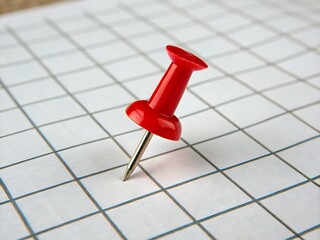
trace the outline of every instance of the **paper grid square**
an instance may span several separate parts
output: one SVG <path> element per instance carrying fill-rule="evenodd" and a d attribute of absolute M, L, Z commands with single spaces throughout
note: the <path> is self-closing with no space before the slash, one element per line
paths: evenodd
<path fill-rule="evenodd" d="M 215 168 L 212 167 L 205 161 L 195 152 L 188 148 L 183 148 L 183 149 L 168 153 L 151 159 L 142 163 L 143 168 L 147 170 L 162 186 L 166 187 L 194 178 L 204 175 L 211 172 L 215 171 Z M 172 160 L 177 159 L 177 162 Z"/>
<path fill-rule="evenodd" d="M 0 33 L 0 45 L 1 47 L 8 46 L 12 46 L 16 44 L 17 42 L 14 37 L 5 32 L 6 31 L 1 30 Z"/>
<path fill-rule="evenodd" d="M 59 36 L 58 35 L 58 33 L 48 25 L 46 23 L 38 22 L 38 23 L 28 27 L 29 28 L 17 28 L 16 31 L 17 35 L 23 40 L 29 42 L 27 41 L 37 40 L 46 39 Z"/>
<path fill-rule="evenodd" d="M 288 60 L 284 62 L 279 64 L 279 66 L 301 78 L 308 77 L 319 73 L 320 72 L 319 68 L 320 60 L 320 56 L 313 53 L 306 52 L 306 54 Z M 309 63 L 302 68 L 300 66 L 307 61 Z"/>
<path fill-rule="evenodd" d="M 124 164 L 128 162 L 128 158 L 115 143 L 115 142 L 110 139 L 98 141 L 75 147 L 59 152 L 59 154 L 77 176 L 83 176 L 92 174 L 101 171 L 116 167 Z"/>
<path fill-rule="evenodd" d="M 186 10 L 194 16 L 199 17 L 197 16 L 201 16 L 205 18 L 214 17 L 214 16 L 223 14 L 223 13 L 227 11 L 218 5 L 214 5 L 212 4 L 208 5 L 196 4 L 197 5 L 192 5 L 194 6 L 187 9 L 189 10 Z"/>
<path fill-rule="evenodd" d="M 58 238 L 61 239 L 70 239 L 75 238 L 84 240 L 95 236 L 95 239 L 103 240 L 104 239 L 121 239 L 119 235 L 116 232 L 100 213 L 99 215 L 95 215 L 73 223 L 65 225 L 61 227 L 45 233 L 39 235 L 40 239 L 54 240 Z"/>
<path fill-rule="evenodd" d="M 206 240 L 210 239 L 208 235 L 202 230 L 201 231 L 200 227 L 193 225 L 193 226 L 182 229 L 183 230 L 176 231 L 170 234 L 163 237 L 162 238 L 162 239 L 167 240 L 190 240 L 195 239 L 202 240 Z"/>
<path fill-rule="evenodd" d="M 261 66 L 264 64 L 261 60 L 250 54 L 245 52 L 240 52 L 240 53 L 224 56 L 223 56 L 210 61 L 225 71 L 231 73 L 236 73 L 255 68 L 256 67 Z"/>
<path fill-rule="evenodd" d="M 61 53 L 69 51 L 76 49 L 75 48 L 69 41 L 63 38 L 52 38 L 47 41 L 39 42 L 31 44 L 29 44 L 29 46 L 31 49 L 37 56 L 42 57 L 50 55 L 55 54 Z"/>
<path fill-rule="evenodd" d="M 183 15 L 173 12 L 171 15 L 169 10 L 167 15 L 158 17 L 159 18 L 150 18 L 150 20 L 156 24 L 158 26 L 165 29 L 166 28 L 190 22 L 191 20 Z"/>
<path fill-rule="evenodd" d="M 239 210 L 230 212 L 202 223 L 212 234 L 220 239 L 231 239 L 235 238 L 242 239 L 260 239 L 264 238 L 268 235 L 268 239 L 282 239 L 290 237 L 292 233 L 278 222 L 270 215 L 264 210 L 256 204 L 251 204 L 241 208 Z M 257 231 L 252 231 L 249 229 L 260 229 Z M 233 229 L 232 231 L 228 231 L 225 229 Z M 252 221 L 253 217 L 256 220 Z"/>
<path fill-rule="evenodd" d="M 96 211 L 96 208 L 90 200 L 76 184 L 77 183 L 71 183 L 38 193 L 21 199 L 17 201 L 17 203 L 29 220 L 35 231 L 40 231 L 55 225 L 60 224 Z"/>
<path fill-rule="evenodd" d="M 303 47 L 290 41 L 286 39 L 280 39 L 262 45 L 251 49 L 257 53 L 261 56 L 269 61 L 276 61 L 283 58 L 289 57 L 289 56 L 301 51 L 304 49 Z"/>
<path fill-rule="evenodd" d="M 320 139 L 318 138 L 317 138 L 289 149 L 282 151 L 278 153 L 282 158 L 295 167 L 310 178 L 317 177 L 319 174 L 320 167 L 320 163 L 318 159 L 320 148 L 319 149 L 320 143 Z"/>
<path fill-rule="evenodd" d="M 247 97 L 234 102 L 229 103 L 219 107 L 216 109 L 221 112 L 225 116 L 232 121 L 238 126 L 242 128 L 259 122 L 280 114 L 284 112 L 281 108 L 264 98 L 258 95 Z"/>
<path fill-rule="evenodd" d="M 137 4 L 135 7 L 135 11 L 142 15 L 146 16 L 150 15 L 153 16 L 158 13 L 165 12 L 169 9 L 168 7 L 162 4 L 155 2 L 151 3 L 153 4 L 148 4 L 148 2 L 144 2 L 141 4 Z"/>
<path fill-rule="evenodd" d="M 6 84 L 9 85 L 17 83 L 28 82 L 26 81 L 33 80 L 43 78 L 48 76 L 47 72 L 36 62 L 35 61 L 31 61 L 29 62 L 17 65 L 5 67 L 0 69 L 1 77 L 2 81 Z"/>
<path fill-rule="evenodd" d="M 212 32 L 211 32 L 205 28 L 199 25 L 200 26 L 194 25 L 196 26 L 186 26 L 181 28 L 175 29 L 170 30 L 169 32 L 179 40 L 185 42 L 187 42 L 193 40 L 202 38 L 209 37 L 213 35 Z"/>
<path fill-rule="evenodd" d="M 11 110 L 0 113 L 0 137 L 17 132 L 31 128 L 32 126 L 31 124 L 22 112 L 18 109 L 15 109 Z"/>
<path fill-rule="evenodd" d="M 273 67 L 270 66 L 258 69 L 248 72 L 237 75 L 236 74 L 237 79 L 238 79 L 244 83 L 248 84 L 251 87 L 258 91 L 261 91 L 270 88 L 274 87 L 294 81 L 295 79 L 291 76 Z"/>
<path fill-rule="evenodd" d="M 296 38 L 308 45 L 311 46 L 316 46 L 320 44 L 320 41 L 318 37 L 320 34 L 320 30 L 316 28 L 312 28 L 301 32 L 295 33 L 292 34 L 294 38 Z"/>
<path fill-rule="evenodd" d="M 84 116 L 86 117 L 82 117 L 61 122 L 56 123 L 49 125 L 41 127 L 40 129 L 46 137 L 52 144 L 56 149 L 61 149 L 73 146 L 100 138 L 104 138 L 108 136 L 90 117 Z M 84 125 L 87 128 L 83 128 Z"/>
<path fill-rule="evenodd" d="M 134 56 L 136 53 L 133 49 L 123 42 L 118 40 L 118 41 L 101 46 L 100 46 L 93 48 L 88 49 L 87 52 L 97 61 L 101 63 L 103 63 L 111 61 L 116 61 L 120 59 L 124 59 L 129 56 Z"/>
<path fill-rule="evenodd" d="M 32 56 L 27 52 L 29 51 L 25 50 L 22 46 L 17 45 L 17 46 L 11 48 L 7 48 L 1 49 L 0 62 L 0 66 L 3 65 L 21 62 L 24 61 L 33 59 L 32 58 Z"/>
<path fill-rule="evenodd" d="M 12 239 L 23 238 L 29 235 L 28 231 L 27 230 L 16 211 L 10 202 L 6 204 L 0 206 L 1 219 L 1 222 L 0 227 L 1 225 L 0 232 L 1 236 L 5 236 L 8 238 Z M 5 216 L 5 219 L 1 218 Z"/>
<path fill-rule="evenodd" d="M 98 45 L 107 43 L 108 42 L 114 40 L 116 40 L 116 37 L 111 33 L 104 29 L 94 29 L 94 30 L 83 32 L 78 32 L 70 35 L 73 40 L 77 42 L 81 47 L 86 47 Z"/>
<path fill-rule="evenodd" d="M 133 18 L 130 14 L 124 11 L 122 11 L 116 6 L 117 7 L 112 7 L 107 9 L 107 12 L 106 10 L 97 12 L 95 13 L 95 17 L 99 19 L 102 22 L 106 24 L 111 24 L 115 25 L 116 24 L 120 24 L 125 22 L 129 22 L 134 19 Z"/>
<path fill-rule="evenodd" d="M 208 21 L 208 24 L 214 28 L 220 31 L 225 31 L 236 28 L 249 22 L 248 20 L 242 17 L 235 14 L 234 15 L 230 14 L 227 18 L 226 15 L 224 18 L 223 16 L 220 18 L 214 19 L 210 21 Z"/>
<path fill-rule="evenodd" d="M 279 150 L 286 147 L 297 143 L 317 135 L 317 133 L 312 129 L 292 116 L 288 114 L 272 119 L 271 120 L 257 125 L 249 128 L 245 130 L 247 132 L 256 139 L 267 147 L 273 151 Z"/>
<path fill-rule="evenodd" d="M 308 232 L 302 236 L 304 237 L 304 238 L 308 240 L 316 240 L 320 235 L 320 231 L 319 229 L 315 229 L 315 230 Z"/>
<path fill-rule="evenodd" d="M 298 173 L 281 161 L 274 156 L 270 156 L 249 163 L 226 171 L 226 174 L 238 183 L 251 194 L 256 198 L 259 198 L 283 189 L 289 186 L 305 181 L 306 179 Z"/>
<path fill-rule="evenodd" d="M 152 32 L 151 32 L 147 35 L 145 35 L 131 39 L 130 42 L 141 50 L 141 51 L 146 52 L 157 49 L 163 48 L 163 46 L 169 45 L 174 43 L 171 39 L 160 33 L 154 31 Z"/>
<path fill-rule="evenodd" d="M 0 189 L 0 203 L 3 203 L 9 200 L 9 199 L 5 191 L 6 190 L 4 190 L 2 185 L 4 184 L 2 183 L 1 182 Z"/>
<path fill-rule="evenodd" d="M 114 170 L 111 170 L 82 180 L 83 184 L 90 193 L 98 202 L 102 208 L 109 208 L 115 205 L 117 205 L 135 198 L 137 198 L 159 190 L 158 186 L 147 177 L 141 170 L 135 172 L 136 178 L 132 181 L 127 181 L 124 185 L 121 179 L 122 175 L 125 170 L 125 166 Z M 110 181 L 111 178 L 114 181 Z"/>
<path fill-rule="evenodd" d="M 85 112 L 71 97 L 67 96 L 63 97 L 57 99 L 46 101 L 34 104 L 24 107 L 24 109 L 28 115 L 32 118 L 35 124 L 39 126 L 40 125 L 47 124 L 53 122 L 75 117 L 80 116 L 85 114 Z"/>
<path fill-rule="evenodd" d="M 251 26 L 250 28 L 246 28 L 243 30 L 238 31 L 228 34 L 229 37 L 243 45 L 247 46 L 250 45 L 255 44 L 262 41 L 269 39 L 275 36 L 276 35 L 272 32 L 263 27 L 259 26 Z"/>
<path fill-rule="evenodd" d="M 313 105 L 294 112 L 295 114 L 313 127 L 319 130 L 320 130 L 320 124 L 318 120 L 320 116 L 320 104 L 315 104 L 317 105 Z"/>
<path fill-rule="evenodd" d="M 191 222 L 191 219 L 170 200 L 164 193 L 159 193 L 132 203 L 125 205 L 125 206 L 107 211 L 111 218 L 120 228 L 129 239 L 144 239 L 152 237 L 181 226 Z"/>
<path fill-rule="evenodd" d="M 258 144 L 252 139 L 241 132 L 236 132 L 222 137 L 201 143 L 194 146 L 200 152 L 210 161 L 216 166 L 222 169 L 242 163 L 246 161 L 260 157 L 269 153 L 268 151 Z"/>
<path fill-rule="evenodd" d="M 234 99 L 248 95 L 253 92 L 246 87 L 232 79 L 228 78 L 224 78 L 218 80 L 212 81 L 196 86 L 192 87 L 191 89 L 200 96 L 207 102 L 212 106 L 216 106 L 223 103 L 234 100 Z"/>
<path fill-rule="evenodd" d="M 27 131 L 12 135 L 4 138 L 0 138 L 1 167 L 13 164 L 31 158 L 44 154 L 51 152 L 50 148 L 48 146 L 38 133 L 34 130 Z"/>
<path fill-rule="evenodd" d="M 303 83 L 296 83 L 298 84 L 294 84 L 287 86 L 286 86 L 265 92 L 264 94 L 282 106 L 289 110 L 295 109 L 311 103 L 316 102 L 320 100 L 320 91 Z"/>
<path fill-rule="evenodd" d="M 308 22 L 307 22 L 301 18 L 295 18 L 291 16 L 287 16 L 280 18 L 276 19 L 272 19 L 266 23 L 274 27 L 280 31 L 286 32 L 289 31 L 306 26 L 307 24 L 308 26 Z"/>
<path fill-rule="evenodd" d="M 105 69 L 113 76 L 120 81 L 123 81 L 131 78 L 135 78 L 158 71 L 158 68 L 151 63 L 143 57 L 141 56 L 137 56 L 137 57 L 119 62 L 115 63 L 112 63 L 105 65 Z M 127 68 L 127 66 L 129 66 L 133 64 L 137 67 L 133 68 Z"/>
<path fill-rule="evenodd" d="M 130 35 L 136 35 L 141 34 L 152 31 L 153 29 L 146 23 L 143 21 L 138 20 L 127 23 L 115 26 L 114 29 L 116 31 L 121 35 L 125 37 L 130 37 Z"/>
<path fill-rule="evenodd" d="M 152 94 L 154 90 L 157 86 L 162 77 L 162 74 L 152 74 L 151 76 L 141 77 L 133 81 L 124 82 L 124 86 L 137 96 L 139 99 L 143 99 L 145 100 L 149 99 Z"/>
<path fill-rule="evenodd" d="M 58 79 L 64 86 L 68 91 L 72 93 L 98 87 L 105 85 L 107 85 L 113 83 L 113 80 L 105 73 L 100 69 L 96 68 L 92 68 L 94 69 L 86 69 L 82 71 L 74 72 L 69 74 L 63 75 L 58 77 Z"/>
<path fill-rule="evenodd" d="M 200 52 L 206 54 L 202 57 L 210 57 L 221 54 L 227 53 L 233 51 L 238 50 L 238 47 L 221 37 L 213 37 L 215 38 L 210 38 L 205 40 L 199 41 L 195 43 L 191 43 L 189 44 L 192 50 L 196 52 Z"/>
<path fill-rule="evenodd" d="M 94 114 L 94 118 L 112 135 L 116 135 L 120 134 L 139 129 L 139 126 L 136 124 L 130 119 L 125 115 L 125 108 L 127 107 L 122 107 L 110 110 L 101 112 L 96 114 Z"/>
<path fill-rule="evenodd" d="M 247 196 L 225 177 L 219 173 L 200 179 L 194 181 L 172 189 L 168 191 L 197 219 L 201 219 L 206 217 L 247 202 L 251 199 Z"/>
<path fill-rule="evenodd" d="M 6 110 L 12 108 L 16 107 L 16 105 L 12 99 L 11 99 L 9 95 L 5 90 L 6 89 L 0 88 L 0 103 L 1 101 L 0 111 Z"/>
<path fill-rule="evenodd" d="M 66 95 L 66 93 L 61 86 L 51 78 L 46 79 L 33 82 L 26 84 L 15 86 L 10 88 L 10 91 L 18 102 L 22 105 L 45 100 L 56 97 L 64 95 Z"/>
<path fill-rule="evenodd" d="M 125 111 L 126 107 L 120 107 L 118 108 L 109 110 L 101 112 L 98 113 L 93 115 L 96 120 L 112 135 L 116 135 L 128 132 L 139 129 L 139 126 L 136 124 L 130 119 L 125 115 Z"/>
<path fill-rule="evenodd" d="M 35 159 L 24 163 L 0 170 L 1 177 L 7 186 L 11 191 L 12 196 L 16 197 L 37 191 L 71 180 L 72 178 L 63 165 L 53 154 L 51 154 L 46 156 Z"/>
<path fill-rule="evenodd" d="M 313 77 L 307 80 L 308 82 L 315 86 L 320 87 L 320 77 L 318 76 L 319 77 L 315 76 L 317 77 Z"/>
<path fill-rule="evenodd" d="M 208 111 L 201 112 L 194 115 L 191 115 L 182 119 L 182 124 L 186 127 L 182 135 L 182 136 L 187 142 L 192 143 L 196 143 L 202 141 L 207 140 L 211 138 L 223 135 L 236 130 L 236 128 L 230 123 L 213 110 L 206 110 Z M 195 128 L 194 123 L 198 124 Z M 219 128 L 214 127 L 218 124 Z M 207 123 L 211 123 L 208 126 Z"/>
<path fill-rule="evenodd" d="M 93 65 L 92 61 L 89 60 L 83 53 L 79 52 L 69 54 L 60 56 L 58 56 L 46 59 L 43 60 L 43 62 L 52 73 L 55 74 L 63 73 L 72 71 L 74 70 L 83 68 L 88 67 Z"/>
<path fill-rule="evenodd" d="M 254 1 L 242 7 L 241 6 L 241 11 L 242 11 L 250 15 L 256 19 L 262 19 L 279 15 L 282 11 L 280 9 L 272 7 L 266 5 L 262 5 L 261 2 Z"/>
<path fill-rule="evenodd" d="M 119 106 L 130 103 L 134 100 L 132 96 L 126 91 L 124 89 L 117 85 L 113 85 L 113 86 L 104 87 L 100 87 L 99 89 L 77 94 L 75 95 L 76 97 L 83 106 L 90 112 L 94 112 L 99 111 L 110 108 Z"/>
<path fill-rule="evenodd" d="M 70 32 L 74 31 L 87 29 L 91 28 L 96 27 L 95 23 L 85 18 L 79 18 L 73 17 L 68 20 L 60 21 L 56 21 L 55 24 L 57 24 L 59 28 L 66 32 Z"/>
<path fill-rule="evenodd" d="M 319 203 L 317 200 L 320 196 L 320 192 L 319 187 L 309 183 L 285 192 L 268 199 L 262 201 L 262 203 L 278 216 L 278 217 L 290 225 L 295 231 L 300 232 L 304 229 L 310 228 L 316 226 L 319 222 Z M 292 211 L 292 207 L 294 207 L 295 211 Z M 291 197 L 294 195 L 300 197 Z M 290 204 L 287 203 L 290 202 Z"/>

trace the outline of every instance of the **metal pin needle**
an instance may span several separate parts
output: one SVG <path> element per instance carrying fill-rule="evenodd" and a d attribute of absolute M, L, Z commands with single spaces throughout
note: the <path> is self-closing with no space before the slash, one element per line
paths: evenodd
<path fill-rule="evenodd" d="M 123 177 L 123 181 L 126 181 L 130 176 L 138 165 L 140 160 L 146 149 L 153 135 L 153 133 L 146 131 L 143 136 L 131 159 L 128 165 L 125 173 Z"/>

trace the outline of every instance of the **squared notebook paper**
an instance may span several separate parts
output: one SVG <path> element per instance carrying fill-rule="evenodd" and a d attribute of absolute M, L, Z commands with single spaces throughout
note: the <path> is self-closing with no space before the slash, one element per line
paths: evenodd
<path fill-rule="evenodd" d="M 0 214 L 0 239 L 7 239 L 234 239 L 320 239 L 320 42 L 320 2 L 316 0 L 275 0 L 257 1 L 253 0 L 201 1 L 196 0 L 162 1 L 84 1 L 59 4 L 0 17 Z M 125 107 L 133 101 L 149 97 L 170 62 L 165 49 L 168 44 L 180 46 L 203 58 L 210 65 L 207 70 L 194 73 L 176 113 L 182 124 L 182 139 L 176 142 L 157 137 L 153 138 L 139 166 L 127 182 L 121 180 L 127 163 L 144 132 L 124 114 Z"/>

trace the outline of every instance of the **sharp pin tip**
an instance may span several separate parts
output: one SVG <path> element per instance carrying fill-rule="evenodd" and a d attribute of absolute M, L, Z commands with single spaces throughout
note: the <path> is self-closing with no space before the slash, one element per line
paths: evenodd
<path fill-rule="evenodd" d="M 123 177 L 122 180 L 125 181 L 129 178 L 130 174 L 128 170 Z"/>

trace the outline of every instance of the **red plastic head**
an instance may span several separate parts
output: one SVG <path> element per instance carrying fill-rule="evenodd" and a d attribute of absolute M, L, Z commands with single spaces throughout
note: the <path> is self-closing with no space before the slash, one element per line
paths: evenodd
<path fill-rule="evenodd" d="M 194 55 L 180 48 L 174 46 L 168 45 L 166 49 L 170 58 L 171 58 L 172 62 L 149 100 L 147 101 L 137 101 L 127 107 L 126 111 L 127 115 L 135 122 L 142 127 L 151 132 L 162 137 L 173 140 L 179 140 L 181 133 L 181 125 L 177 117 L 173 115 L 187 86 L 189 80 L 193 71 L 201 70 L 208 67 L 206 63 Z"/>

